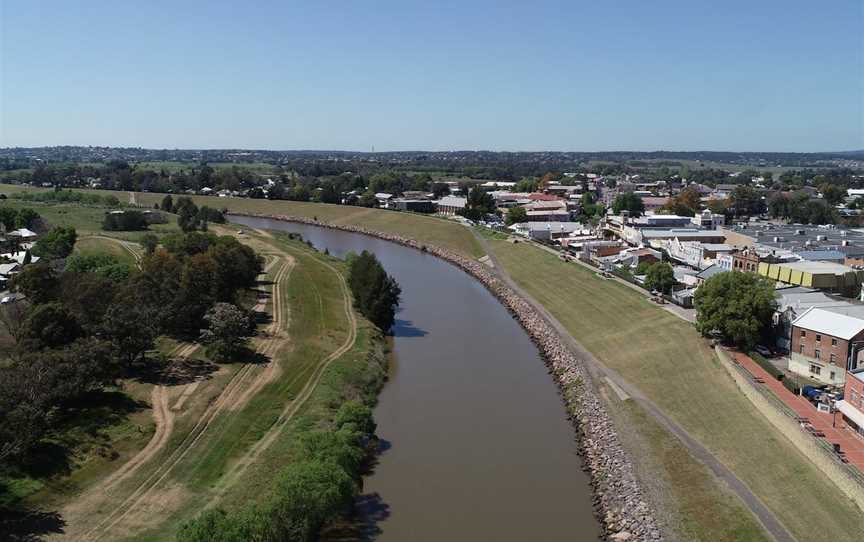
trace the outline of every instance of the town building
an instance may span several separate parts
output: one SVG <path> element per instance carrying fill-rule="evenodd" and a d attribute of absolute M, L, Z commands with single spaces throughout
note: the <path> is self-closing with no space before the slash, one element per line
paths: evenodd
<path fill-rule="evenodd" d="M 544 222 L 528 222 L 515 224 L 509 227 L 516 233 L 536 240 L 545 241 L 551 241 L 568 237 L 573 233 L 587 231 L 581 223 L 569 222 Z"/>
<path fill-rule="evenodd" d="M 764 276 L 782 283 L 810 287 L 837 293 L 849 297 L 857 294 L 864 279 L 864 271 L 840 264 L 817 261 L 798 261 L 778 263 L 769 263 L 762 261 L 758 264 L 757 273 Z"/>
<path fill-rule="evenodd" d="M 818 308 L 810 308 L 792 322 L 791 347 L 789 358 L 789 371 L 834 386 L 844 386 L 846 371 L 857 369 L 864 345 L 864 320 L 850 316 L 839 314 Z"/>
<path fill-rule="evenodd" d="M 454 196 L 445 196 L 437 201 L 437 213 L 450 216 L 457 214 L 457 212 L 463 209 L 467 206 L 467 198 Z"/>
<path fill-rule="evenodd" d="M 839 412 L 841 416 L 835 416 L 835 422 L 839 420 L 840 427 L 845 427 L 857 433 L 860 437 L 864 438 L 864 367 L 847 371 L 844 389 L 843 399 L 835 403 L 835 407 Z"/>
<path fill-rule="evenodd" d="M 436 209 L 435 203 L 432 200 L 424 199 L 393 198 L 388 205 L 389 208 L 401 211 L 408 211 L 420 213 L 433 213 Z"/>

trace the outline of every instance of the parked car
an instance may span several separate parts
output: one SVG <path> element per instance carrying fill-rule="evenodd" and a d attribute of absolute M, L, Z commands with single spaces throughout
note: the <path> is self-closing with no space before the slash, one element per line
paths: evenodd
<path fill-rule="evenodd" d="M 767 348 L 766 347 L 761 345 L 757 345 L 754 350 L 759 354 L 765 357 L 770 357 L 772 356 L 772 352 Z"/>

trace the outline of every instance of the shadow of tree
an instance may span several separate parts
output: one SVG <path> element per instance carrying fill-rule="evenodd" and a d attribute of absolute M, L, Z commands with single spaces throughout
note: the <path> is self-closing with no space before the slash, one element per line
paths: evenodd
<path fill-rule="evenodd" d="M 410 338 L 423 337 L 429 334 L 428 332 L 414 326 L 411 320 L 396 319 L 392 328 L 391 327 L 391 332 L 394 337 Z"/>
<path fill-rule="evenodd" d="M 65 522 L 59 513 L 29 510 L 0 508 L 0 532 L 5 540 L 12 542 L 33 542 L 42 540 L 44 535 L 62 533 L 65 526 Z"/>

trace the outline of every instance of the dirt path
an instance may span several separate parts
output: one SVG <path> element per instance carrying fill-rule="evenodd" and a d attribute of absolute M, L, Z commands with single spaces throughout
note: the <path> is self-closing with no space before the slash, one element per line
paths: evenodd
<path fill-rule="evenodd" d="M 545 307 L 519 286 L 506 272 L 489 246 L 485 238 L 475 232 L 475 236 L 483 249 L 493 262 L 496 273 L 509 287 L 533 307 L 542 318 L 546 320 L 576 355 L 584 361 L 594 387 L 601 378 L 608 378 L 640 404 L 641 407 L 668 431 L 678 439 L 691 455 L 706 465 L 712 473 L 729 486 L 762 525 L 768 534 L 778 542 L 795 542 L 794 537 L 767 506 L 756 496 L 744 482 L 740 479 L 714 455 L 637 388 L 612 369 L 604 364 L 580 344 L 556 318 L 547 311 Z"/>
<path fill-rule="evenodd" d="M 266 383 L 266 379 L 279 374 L 274 372 L 276 363 L 272 362 L 267 365 L 275 367 L 268 372 L 253 364 L 246 364 L 235 373 L 215 401 L 209 405 L 192 429 L 166 459 L 124 500 L 113 510 L 82 536 L 84 540 L 96 540 L 104 536 L 125 520 L 126 524 L 144 523 L 152 505 L 170 505 L 171 495 L 179 493 L 175 491 L 156 491 L 174 469 L 197 445 L 223 411 L 237 410 L 237 404 L 253 396 L 248 389 L 253 388 L 258 392 Z M 267 330 L 277 331 L 283 326 L 282 317 L 280 285 L 286 280 L 293 265 L 293 258 L 286 253 L 280 253 L 267 265 L 271 269 L 279 260 L 286 262 L 278 270 L 274 278 L 273 289 L 273 321 Z M 278 348 L 279 339 L 273 338 L 264 344 L 259 353 L 271 352 Z M 183 395 L 178 402 L 182 407 Z M 175 499 L 183 496 L 178 494 Z"/>
<path fill-rule="evenodd" d="M 220 488 L 206 506 L 210 507 L 217 503 L 234 483 L 242 477 L 248 467 L 256 462 L 264 451 L 276 440 L 284 428 L 293 418 L 311 396 L 330 364 L 353 348 L 357 335 L 357 320 L 353 308 L 349 291 L 344 277 L 334 268 L 328 264 L 323 263 L 338 276 L 344 299 L 343 307 L 349 326 L 348 335 L 342 345 L 321 361 L 316 367 L 313 374 L 294 399 L 285 406 L 279 417 L 260 440 L 253 445 L 241 458 L 237 460 L 220 481 Z"/>

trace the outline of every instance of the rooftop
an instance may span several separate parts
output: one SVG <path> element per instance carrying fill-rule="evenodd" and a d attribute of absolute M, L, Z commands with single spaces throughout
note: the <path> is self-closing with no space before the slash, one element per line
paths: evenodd
<path fill-rule="evenodd" d="M 850 340 L 858 334 L 864 331 L 864 320 L 857 318 L 832 312 L 818 308 L 810 308 L 794 321 L 792 325 L 826 335 L 837 337 L 846 340 Z"/>
<path fill-rule="evenodd" d="M 808 261 L 798 261 L 773 264 L 781 266 L 791 269 L 804 272 L 818 274 L 829 274 L 840 275 L 856 271 L 851 267 L 831 262 L 815 261 Z"/>

